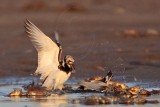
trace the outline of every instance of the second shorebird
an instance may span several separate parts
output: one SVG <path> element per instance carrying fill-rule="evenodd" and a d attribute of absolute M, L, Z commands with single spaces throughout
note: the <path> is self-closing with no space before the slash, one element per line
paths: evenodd
<path fill-rule="evenodd" d="M 48 90 L 56 89 L 60 89 L 60 91 L 63 87 L 64 82 L 67 81 L 71 74 L 71 73 L 75 71 L 74 64 L 74 60 L 72 56 L 68 55 L 65 56 L 64 59 L 61 59 L 62 48 L 61 47 L 58 38 L 58 33 L 55 33 L 56 40 L 55 42 L 53 41 L 40 30 L 32 23 L 28 20 L 25 21 L 25 26 L 27 35 L 30 39 L 32 43 L 36 49 L 38 53 L 38 65 L 37 69 L 34 74 L 35 75 L 41 74 L 40 78 L 42 85 L 42 87 L 44 87 Z"/>

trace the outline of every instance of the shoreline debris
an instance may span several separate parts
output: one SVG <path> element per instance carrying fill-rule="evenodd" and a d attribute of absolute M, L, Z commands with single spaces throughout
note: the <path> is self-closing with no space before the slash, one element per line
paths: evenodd
<path fill-rule="evenodd" d="M 74 99 L 70 102 L 74 104 L 93 105 L 99 105 L 118 104 L 131 105 L 135 104 L 139 105 L 150 104 L 157 104 L 160 102 L 157 100 L 152 99 L 152 100 L 146 98 L 148 97 L 155 94 L 159 95 L 160 94 L 160 90 L 154 90 L 150 91 L 143 89 L 142 89 L 138 86 L 136 86 L 130 87 L 123 83 L 110 80 L 113 78 L 108 78 L 108 76 L 95 76 L 97 77 L 93 77 L 86 79 L 83 81 L 76 84 L 76 88 L 72 88 L 74 87 L 71 85 L 65 85 L 63 92 L 67 93 L 101 93 L 100 95 L 94 94 L 87 96 L 83 98 L 75 99 Z M 41 85 L 36 85 L 33 81 L 32 83 L 23 87 L 26 91 L 27 92 L 22 92 L 22 90 L 20 89 L 16 89 L 9 94 L 8 96 L 11 97 L 26 97 L 39 96 L 43 97 L 53 95 L 51 94 L 62 95 L 61 92 L 57 91 L 59 90 L 53 91 L 48 91 L 41 87 Z"/>

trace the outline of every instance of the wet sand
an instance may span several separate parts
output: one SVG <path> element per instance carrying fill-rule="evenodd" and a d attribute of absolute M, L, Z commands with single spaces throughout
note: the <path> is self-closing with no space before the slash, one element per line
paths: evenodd
<path fill-rule="evenodd" d="M 30 97 L 7 97 L 8 94 L 15 89 L 19 88 L 22 89 L 23 84 L 27 84 L 32 81 L 33 78 L 27 77 L 25 78 L 9 78 L 11 79 L 5 78 L 1 79 L 2 82 L 3 80 L 3 85 L 1 81 L 0 86 L 0 100 L 1 106 L 6 107 L 11 107 L 9 106 L 18 107 L 51 107 L 49 106 L 56 107 L 68 107 L 72 106 L 81 107 L 89 107 L 87 104 L 87 106 L 83 104 L 75 104 L 74 105 L 73 100 L 76 100 L 84 98 L 88 96 L 95 95 L 99 95 L 103 96 L 103 93 L 67 93 L 63 95 L 53 95 L 46 97 L 34 97 L 36 96 Z M 129 86 L 136 86 L 136 85 L 140 86 L 140 87 L 148 90 L 157 89 L 157 90 L 160 89 L 160 88 L 158 85 L 154 86 L 153 83 L 154 82 L 148 82 L 142 81 L 144 82 L 127 82 L 126 84 Z M 132 105 L 128 105 L 126 106 L 129 107 L 137 107 L 141 106 L 150 107 L 150 106 L 155 107 L 159 107 L 160 105 L 160 104 L 151 104 L 139 105 L 136 104 Z M 149 100 L 156 100 L 160 101 L 160 96 L 158 95 L 153 95 L 147 98 Z M 122 107 L 127 105 L 116 104 L 111 104 L 107 105 L 100 105 L 106 107 L 104 106 L 115 107 L 115 106 Z M 78 82 L 83 80 L 70 80 L 65 84 L 72 84 L 72 85 Z M 100 106 L 96 106 L 94 107 L 98 107 Z M 35 80 L 37 79 L 35 78 L 34 78 Z"/>
<path fill-rule="evenodd" d="M 64 55 L 69 54 L 73 55 L 76 61 L 76 73 L 72 77 L 73 79 L 79 77 L 86 77 L 96 75 L 105 75 L 107 71 L 111 69 L 115 76 L 121 75 L 122 76 L 127 76 L 134 80 L 134 79 L 141 80 L 148 80 L 159 81 L 160 72 L 160 29 L 160 13 L 159 0 L 140 0 L 129 1 L 125 0 L 122 3 L 117 0 L 89 0 L 82 2 L 79 0 L 74 1 L 74 0 L 65 1 L 61 2 L 57 0 L 53 2 L 49 0 L 41 1 L 28 1 L 22 0 L 20 1 L 16 0 L 12 1 L 6 0 L 1 2 L 0 7 L 0 44 L 0 77 L 9 76 L 28 76 L 36 70 L 37 62 L 37 54 L 35 50 L 30 42 L 26 36 L 23 28 L 25 19 L 28 18 L 43 31 L 52 38 L 54 38 L 53 33 L 54 31 L 58 31 L 60 34 L 60 40 L 63 47 Z M 138 36 L 124 34 L 124 30 L 125 31 L 129 29 L 132 29 L 139 32 Z M 156 32 L 145 33 L 149 31 L 154 31 Z"/>

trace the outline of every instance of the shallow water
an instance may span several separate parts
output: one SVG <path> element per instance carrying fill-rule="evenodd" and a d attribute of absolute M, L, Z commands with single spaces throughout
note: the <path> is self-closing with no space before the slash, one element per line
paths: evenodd
<path fill-rule="evenodd" d="M 1 79 L 0 92 L 0 103 L 2 107 L 12 107 L 10 106 L 17 107 L 82 107 L 80 106 L 84 107 L 86 105 L 78 104 L 73 104 L 72 101 L 74 99 L 84 98 L 84 97 L 92 95 L 104 95 L 101 93 L 70 93 L 59 96 L 58 95 L 54 95 L 47 97 L 32 97 L 28 98 L 24 97 L 25 98 L 16 97 L 12 97 L 12 98 L 5 96 L 16 88 L 22 88 L 22 85 L 27 84 L 32 81 L 33 78 L 28 78 L 28 77 L 26 78 L 7 78 Z M 148 90 L 156 89 L 160 89 L 159 85 L 155 85 L 156 83 L 153 84 L 153 82 L 148 82 L 142 81 L 144 82 L 127 82 L 126 84 L 130 86 L 134 86 L 137 85 Z M 134 106 L 135 107 L 143 106 L 148 107 L 152 106 L 153 107 L 159 107 L 160 105 L 160 104 L 151 104 L 139 105 L 133 104 L 135 105 L 127 105 L 130 107 Z M 159 101 L 160 101 L 160 95 L 156 95 L 146 98 L 149 99 L 155 99 Z M 109 104 L 111 105 L 107 105 L 107 106 L 112 107 L 117 107 L 115 106 L 122 107 L 126 105 L 114 104 Z M 66 83 L 69 84 L 74 84 L 81 80 L 70 80 Z M 102 106 L 106 106 L 106 105 L 100 105 Z M 33 79 L 36 80 L 38 79 Z M 88 105 L 87 107 L 89 107 Z"/>

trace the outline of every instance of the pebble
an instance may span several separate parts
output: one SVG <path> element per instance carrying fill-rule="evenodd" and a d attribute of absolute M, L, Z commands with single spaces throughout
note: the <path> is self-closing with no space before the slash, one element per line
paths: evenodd
<path fill-rule="evenodd" d="M 146 31 L 146 35 L 152 36 L 156 36 L 160 34 L 159 33 L 157 30 L 153 29 L 147 29 Z"/>
<path fill-rule="evenodd" d="M 110 100 L 103 96 L 88 96 L 90 97 L 86 97 L 84 103 L 86 105 L 95 105 L 106 104 L 110 104 L 111 103 Z"/>
<path fill-rule="evenodd" d="M 20 89 L 16 89 L 10 93 L 9 94 L 8 96 L 21 96 L 22 92 L 22 90 Z"/>
<path fill-rule="evenodd" d="M 154 94 L 158 94 L 159 95 L 160 94 L 160 90 L 152 90 L 151 93 Z"/>
<path fill-rule="evenodd" d="M 71 102 L 74 104 L 80 104 L 81 101 L 79 99 L 75 99 Z"/>
<path fill-rule="evenodd" d="M 30 87 L 27 91 L 27 95 L 32 96 L 43 96 L 47 95 L 47 91 L 46 91 L 43 89 L 39 87 Z"/>
<path fill-rule="evenodd" d="M 133 105 L 134 104 L 134 100 L 132 99 L 122 99 L 119 101 L 119 105 L 120 104 Z"/>
<path fill-rule="evenodd" d="M 139 31 L 138 31 L 134 29 L 127 29 L 123 31 L 124 36 L 128 38 L 137 38 L 142 36 Z"/>
<path fill-rule="evenodd" d="M 141 90 L 140 90 L 139 94 L 142 95 L 150 96 L 151 94 L 152 93 L 144 89 L 143 89 Z"/>
<path fill-rule="evenodd" d="M 146 102 L 149 104 L 158 104 L 160 102 L 157 100 L 147 100 Z"/>

